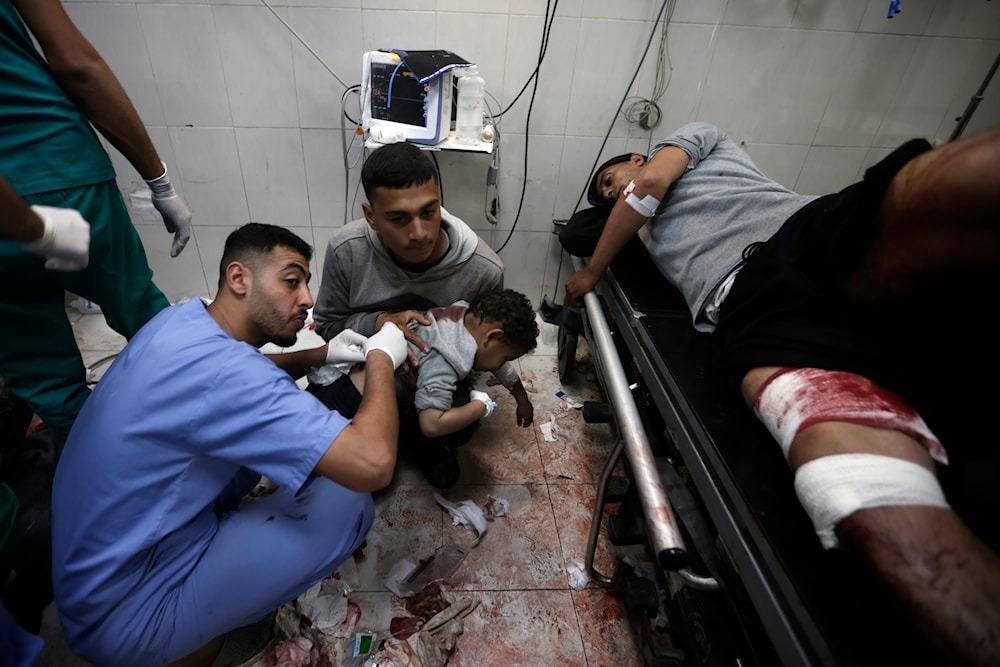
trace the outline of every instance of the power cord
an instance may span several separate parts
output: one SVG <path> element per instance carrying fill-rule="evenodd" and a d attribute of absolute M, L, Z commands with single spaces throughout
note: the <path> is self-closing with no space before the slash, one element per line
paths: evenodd
<path fill-rule="evenodd" d="M 551 31 L 552 23 L 555 17 L 555 12 L 558 5 L 558 0 L 551 6 L 551 17 L 549 13 L 550 2 L 547 0 L 545 15 L 543 19 L 543 35 L 539 58 L 533 71 L 529 76 L 522 88 L 508 106 L 497 115 L 501 117 L 508 112 L 517 102 L 533 80 L 537 82 L 537 77 L 547 49 L 548 41 Z"/>
<path fill-rule="evenodd" d="M 672 77 L 672 65 L 669 58 L 668 29 L 677 0 L 671 0 L 666 18 L 661 24 L 661 29 L 653 91 L 649 98 L 644 98 L 639 96 L 628 98 L 634 100 L 626 109 L 623 114 L 628 121 L 639 125 L 642 129 L 650 131 L 658 126 L 662 119 L 662 111 L 657 103 L 665 93 Z"/>
<path fill-rule="evenodd" d="M 553 22 L 558 4 L 558 0 L 551 4 L 551 15 L 550 11 L 550 1 L 546 5 L 546 13 L 543 20 L 544 26 L 537 65 L 528 82 L 533 81 L 533 87 L 525 122 L 524 170 L 525 178 L 521 179 L 521 189 L 517 213 L 505 240 L 495 252 L 499 254 L 510 241 L 518 223 L 523 207 L 526 190 L 529 151 L 530 123 L 535 98 L 537 91 L 539 79 L 537 75 L 544 58 L 547 48 Z"/>

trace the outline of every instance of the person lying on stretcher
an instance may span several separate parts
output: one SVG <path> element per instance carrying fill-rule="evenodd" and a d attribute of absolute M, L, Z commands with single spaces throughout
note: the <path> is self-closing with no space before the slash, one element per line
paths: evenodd
<path fill-rule="evenodd" d="M 795 489 L 825 548 L 842 547 L 860 554 L 947 662 L 976 665 L 997 664 L 1000 654 L 1000 558 L 952 510 L 937 477 L 941 468 L 976 442 L 948 442 L 949 452 L 935 433 L 957 418 L 976 417 L 972 404 L 950 399 L 953 394 L 989 405 L 991 393 L 968 391 L 975 373 L 998 367 L 998 353 L 976 327 L 956 327 L 997 295 L 1000 260 L 1000 127 L 934 148 L 924 140 L 909 141 L 866 172 L 863 181 L 823 198 L 796 194 L 760 173 L 747 154 L 718 127 L 692 122 L 657 144 L 648 157 L 630 153 L 607 160 L 592 177 L 588 193 L 590 204 L 608 209 L 608 218 L 586 266 L 566 281 L 566 305 L 578 308 L 622 247 L 648 222 L 648 249 L 657 267 L 684 295 L 695 327 L 720 339 L 724 368 L 747 403 L 780 444 L 795 475 Z M 938 357 L 972 358 L 982 369 Z"/>

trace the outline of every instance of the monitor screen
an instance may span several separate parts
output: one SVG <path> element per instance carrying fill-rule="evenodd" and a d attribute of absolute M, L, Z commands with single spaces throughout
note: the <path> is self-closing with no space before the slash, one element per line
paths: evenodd
<path fill-rule="evenodd" d="M 373 62 L 371 66 L 371 115 L 373 119 L 393 122 L 422 127 L 426 125 L 427 117 L 429 86 L 418 82 L 405 65 Z"/>

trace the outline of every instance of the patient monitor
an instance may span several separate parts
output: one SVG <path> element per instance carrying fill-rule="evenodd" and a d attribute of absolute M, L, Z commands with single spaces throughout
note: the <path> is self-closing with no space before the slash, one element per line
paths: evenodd
<path fill-rule="evenodd" d="M 361 90 L 362 126 L 367 135 L 379 142 L 388 143 L 401 140 L 422 144 L 435 144 L 446 138 L 449 132 L 452 109 L 452 73 L 448 70 L 430 78 L 419 79 L 398 54 L 390 51 L 369 51 L 364 54 Z"/>

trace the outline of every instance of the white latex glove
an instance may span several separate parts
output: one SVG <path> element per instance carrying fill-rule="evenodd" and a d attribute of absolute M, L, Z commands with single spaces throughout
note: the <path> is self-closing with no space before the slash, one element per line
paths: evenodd
<path fill-rule="evenodd" d="M 490 395 L 485 392 L 477 390 L 470 390 L 470 399 L 474 401 L 477 400 L 482 402 L 486 407 L 486 413 L 484 417 L 490 416 L 492 412 L 497 405 L 490 396 Z"/>
<path fill-rule="evenodd" d="M 401 329 L 393 323 L 387 321 L 379 331 L 370 337 L 364 345 L 363 352 L 366 357 L 372 350 L 381 350 L 389 356 L 393 363 L 394 369 L 398 369 L 401 364 L 406 360 L 408 347 Z"/>
<path fill-rule="evenodd" d="M 154 206 L 163 218 L 167 231 L 174 234 L 174 239 L 171 250 L 171 258 L 179 255 L 186 245 L 191 235 L 191 221 L 192 215 L 187 206 L 174 189 L 168 177 L 166 164 L 161 162 L 164 168 L 164 173 L 156 179 L 146 181 L 152 193 L 151 199 Z"/>
<path fill-rule="evenodd" d="M 365 353 L 363 349 L 368 338 L 350 329 L 345 329 L 329 341 L 326 359 L 326 364 L 351 363 L 365 362 Z"/>
<path fill-rule="evenodd" d="M 26 250 L 49 257 L 44 266 L 48 269 L 72 271 L 85 269 L 89 262 L 90 224 L 74 209 L 34 205 L 30 209 L 43 220 L 44 228 L 41 239 L 21 244 Z"/>

